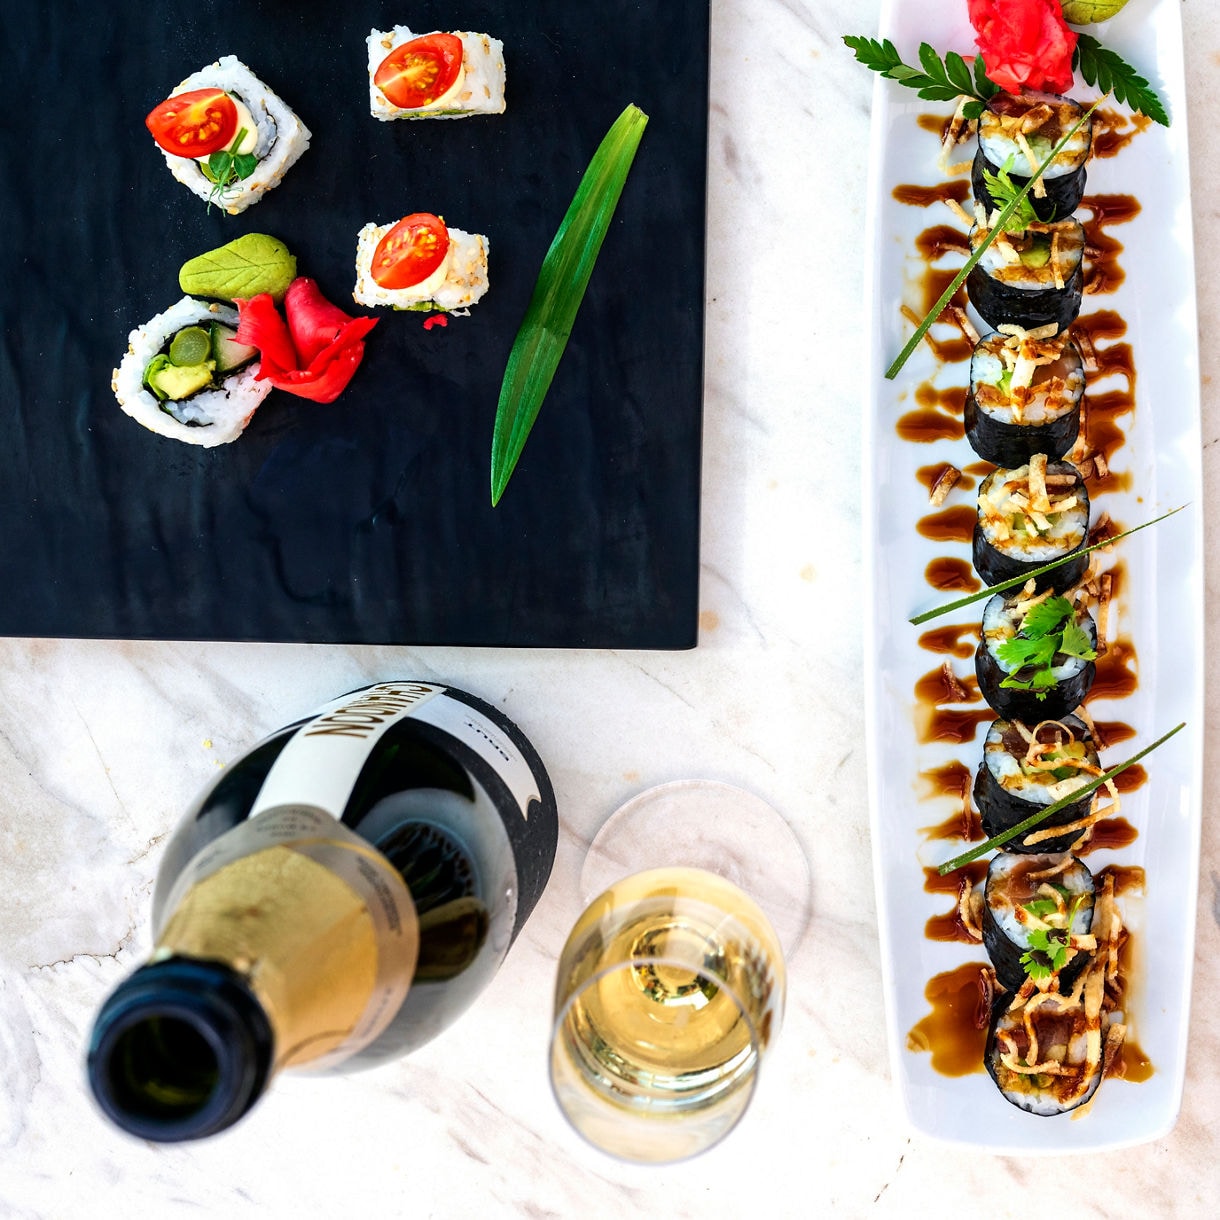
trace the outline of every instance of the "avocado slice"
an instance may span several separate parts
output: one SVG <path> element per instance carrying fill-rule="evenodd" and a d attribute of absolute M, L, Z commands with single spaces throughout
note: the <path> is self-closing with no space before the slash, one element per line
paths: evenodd
<path fill-rule="evenodd" d="M 215 362 L 210 360 L 191 366 L 175 366 L 166 355 L 159 355 L 151 361 L 145 373 L 144 382 L 160 400 L 180 401 L 212 384 Z"/>

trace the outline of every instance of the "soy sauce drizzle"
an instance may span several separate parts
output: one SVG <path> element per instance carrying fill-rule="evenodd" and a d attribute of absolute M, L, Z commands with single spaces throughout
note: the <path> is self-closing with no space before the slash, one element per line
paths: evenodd
<path fill-rule="evenodd" d="M 973 655 L 980 635 L 980 625 L 977 621 L 965 624 L 949 624 L 928 630 L 921 634 L 918 642 L 920 647 L 926 651 L 951 655 L 964 659 Z"/>
<path fill-rule="evenodd" d="M 982 587 L 982 582 L 976 575 L 973 567 L 968 561 L 949 557 L 938 557 L 930 562 L 925 569 L 925 577 L 929 585 L 940 591 L 970 593 L 977 591 Z"/>

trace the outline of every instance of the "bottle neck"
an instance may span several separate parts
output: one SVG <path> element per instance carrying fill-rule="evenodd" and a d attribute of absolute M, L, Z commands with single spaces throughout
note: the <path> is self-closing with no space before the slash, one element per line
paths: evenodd
<path fill-rule="evenodd" d="M 243 978 L 222 963 L 173 957 L 142 967 L 121 984 L 106 1001 L 96 1021 L 87 1059 L 88 1082 L 101 1109 L 116 1125 L 134 1135 L 159 1142 L 173 1142 L 210 1136 L 234 1124 L 247 1112 L 265 1089 L 272 1066 L 274 1041 L 269 1018 Z"/>

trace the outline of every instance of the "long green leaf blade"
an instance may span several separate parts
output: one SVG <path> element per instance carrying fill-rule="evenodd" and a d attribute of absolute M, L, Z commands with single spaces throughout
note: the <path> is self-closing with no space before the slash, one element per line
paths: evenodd
<path fill-rule="evenodd" d="M 616 120 L 594 154 L 543 261 L 534 290 L 507 361 L 493 430 L 491 463 L 491 502 L 498 504 L 517 463 L 561 359 L 592 272 L 648 120 L 646 113 L 631 103 Z"/>

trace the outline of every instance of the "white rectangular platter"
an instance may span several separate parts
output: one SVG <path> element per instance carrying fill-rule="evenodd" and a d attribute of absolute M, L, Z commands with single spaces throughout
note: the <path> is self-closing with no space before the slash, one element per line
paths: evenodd
<path fill-rule="evenodd" d="M 1038 1118 L 1007 1104 L 983 1069 L 955 1077 L 934 1072 L 928 1052 L 908 1047 L 908 1034 L 931 1009 L 924 990 L 934 976 L 986 955 L 982 947 L 933 941 L 924 933 L 927 921 L 952 906 L 952 896 L 925 892 L 925 872 L 965 847 L 920 833 L 953 815 L 954 801 L 930 795 L 920 775 L 955 759 L 976 770 L 985 726 L 971 743 L 922 742 L 917 728 L 916 683 L 945 659 L 920 647 L 920 632 L 945 623 L 978 624 L 983 602 L 919 628 L 908 618 L 952 599 L 929 585 L 926 566 L 939 555 L 970 559 L 969 544 L 928 541 L 915 528 L 933 510 L 917 470 L 944 461 L 961 468 L 977 461 L 964 438 L 918 442 L 900 438 L 896 422 L 923 401 L 967 381 L 967 362 L 945 363 L 924 343 L 892 381 L 883 374 L 913 331 L 901 307 L 915 305 L 925 266 L 915 241 L 932 224 L 962 225 L 942 202 L 918 207 L 895 199 L 895 186 L 943 183 L 937 136 L 919 116 L 951 113 L 953 104 L 922 101 L 914 91 L 877 77 L 874 97 L 867 279 L 871 328 L 864 470 L 865 536 L 869 543 L 866 641 L 871 823 L 892 1070 L 911 1125 L 924 1134 L 997 1153 L 1066 1152 L 1122 1147 L 1164 1136 L 1176 1121 L 1184 1081 L 1199 853 L 1203 714 L 1203 602 L 1201 452 L 1197 335 L 1181 23 L 1177 0 L 1132 0 L 1116 19 L 1086 30 L 1138 67 L 1158 91 L 1173 121 L 1168 129 L 1151 123 L 1114 156 L 1090 162 L 1086 194 L 1128 194 L 1141 205 L 1136 217 L 1107 231 L 1124 246 L 1116 260 L 1126 276 L 1116 291 L 1085 300 L 1082 315 L 1102 307 L 1124 319 L 1135 365 L 1134 410 L 1122 419 L 1126 440 L 1112 458 L 1122 486 L 1094 497 L 1094 520 L 1102 510 L 1127 529 L 1181 504 L 1187 510 L 1119 544 L 1124 572 L 1114 630 L 1133 644 L 1138 660 L 1138 685 L 1128 696 L 1087 702 L 1096 720 L 1127 722 L 1136 737 L 1102 751 L 1103 767 L 1119 763 L 1182 721 L 1187 727 L 1144 761 L 1148 781 L 1122 798 L 1121 814 L 1139 833 L 1131 845 L 1085 857 L 1094 871 L 1111 862 L 1145 869 L 1146 889 L 1121 900 L 1136 952 L 1126 1011 L 1130 1034 L 1155 1069 L 1142 1083 L 1107 1078 L 1085 1114 Z M 883 0 L 880 31 L 911 64 L 921 42 L 970 56 L 975 48 L 964 0 Z M 974 491 L 954 490 L 945 505 L 974 505 Z M 1098 93 L 1078 79 L 1072 97 L 1092 101 Z M 973 659 L 951 661 L 962 679 L 973 673 Z M 961 255 L 946 255 L 937 267 L 960 267 Z M 1086 394 L 1111 388 L 1091 381 Z"/>

